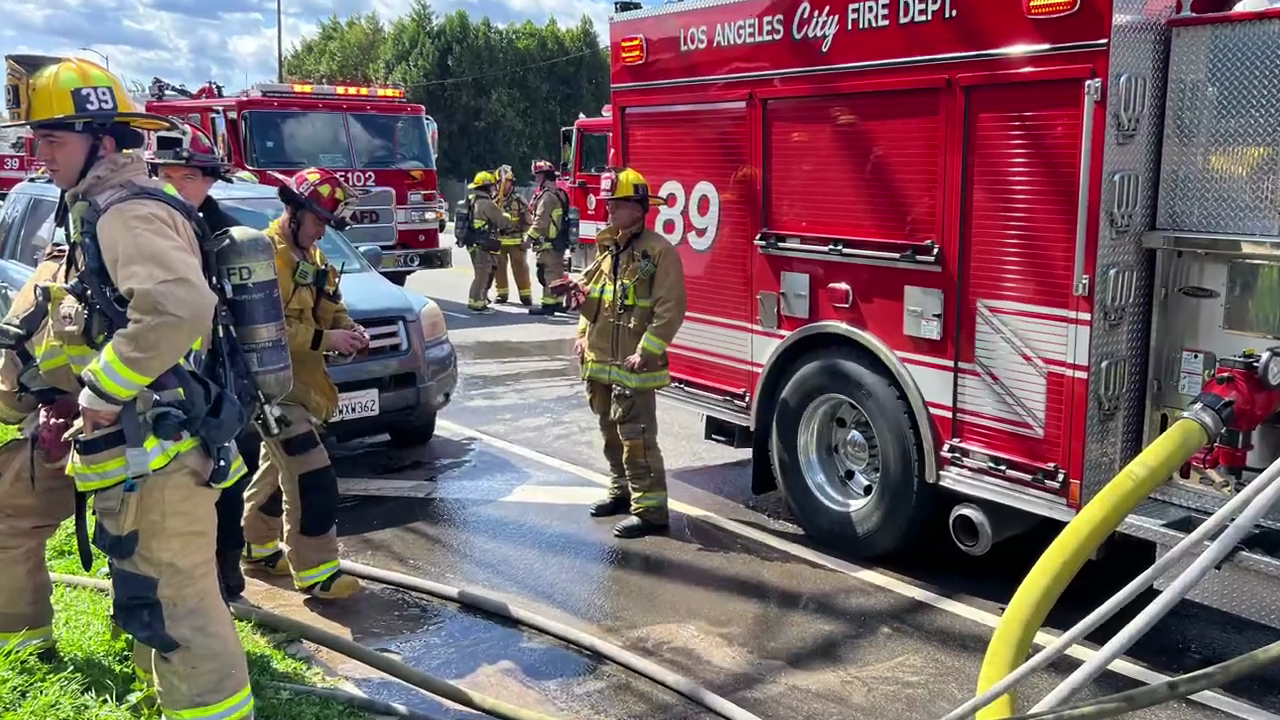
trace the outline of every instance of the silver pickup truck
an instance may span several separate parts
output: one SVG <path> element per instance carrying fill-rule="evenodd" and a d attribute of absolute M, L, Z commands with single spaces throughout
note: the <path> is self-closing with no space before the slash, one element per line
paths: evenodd
<path fill-rule="evenodd" d="M 398 287 L 377 272 L 380 251 L 372 245 L 356 250 L 343 234 L 330 230 L 319 244 L 331 263 L 342 271 L 341 290 L 351 316 L 368 330 L 372 340 L 368 349 L 346 362 L 330 363 L 330 373 L 341 395 L 338 413 L 327 426 L 326 433 L 338 441 L 388 434 L 395 444 L 422 444 L 433 436 L 437 413 L 449 403 L 457 385 L 456 353 L 449 339 L 443 313 L 433 300 Z M 53 216 L 59 197 L 58 189 L 42 177 L 22 182 L 11 191 L 0 210 L 0 310 L 7 310 L 8 296 L 22 286 L 49 243 L 64 242 L 61 230 L 53 228 Z M 246 225 L 261 230 L 283 211 L 274 187 L 249 183 L 218 183 L 212 193 L 224 209 Z"/>

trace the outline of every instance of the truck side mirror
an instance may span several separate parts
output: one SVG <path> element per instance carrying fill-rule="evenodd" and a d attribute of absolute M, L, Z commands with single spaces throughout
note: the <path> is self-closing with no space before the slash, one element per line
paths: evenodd
<path fill-rule="evenodd" d="M 376 245 L 367 244 L 356 247 L 358 251 L 364 259 L 372 265 L 374 269 L 380 269 L 382 261 L 382 249 Z"/>

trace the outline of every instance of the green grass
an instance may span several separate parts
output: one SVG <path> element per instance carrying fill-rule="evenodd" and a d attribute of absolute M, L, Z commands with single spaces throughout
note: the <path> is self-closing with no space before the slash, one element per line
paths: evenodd
<path fill-rule="evenodd" d="M 87 589 L 55 586 L 53 600 L 56 612 L 55 629 L 57 652 L 54 660 L 46 660 L 30 650 L 18 651 L 0 648 L 0 720 L 160 720 L 152 692 L 134 674 L 128 638 L 111 638 L 110 602 L 106 594 Z M 269 635 L 248 623 L 236 623 L 249 660 L 251 678 L 256 694 L 258 720 L 358 720 L 370 716 L 330 701 L 292 695 L 264 687 L 265 682 L 276 681 L 310 685 L 333 685 L 317 669 L 284 653 L 281 647 L 293 638 Z M 78 558 L 72 524 L 70 520 L 57 530 L 47 553 L 52 572 L 83 575 Z M 105 577 L 105 562 L 97 552 L 90 576 Z M 0 425 L 0 442 L 12 436 L 12 429 Z"/>

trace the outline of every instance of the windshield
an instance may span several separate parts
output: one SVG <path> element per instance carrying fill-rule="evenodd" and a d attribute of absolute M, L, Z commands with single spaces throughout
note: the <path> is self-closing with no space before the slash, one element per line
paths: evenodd
<path fill-rule="evenodd" d="M 248 199 L 218 199 L 219 206 L 244 225 L 261 231 L 266 229 L 270 221 L 282 215 L 283 207 L 279 200 L 272 198 L 256 198 Z M 319 242 L 320 248 L 330 263 L 346 274 L 372 271 L 372 269 L 344 236 L 331 228 L 326 228 L 325 234 Z"/>
<path fill-rule="evenodd" d="M 244 114 L 252 168 L 291 168 L 320 167 L 344 169 L 431 169 L 435 167 L 431 135 L 425 118 L 420 115 L 394 115 L 390 114 L 252 110 Z"/>
<path fill-rule="evenodd" d="M 434 167 L 432 142 L 425 118 L 421 116 L 362 113 L 348 113 L 347 118 L 358 169 L 392 168 L 411 169 L 428 169 Z"/>

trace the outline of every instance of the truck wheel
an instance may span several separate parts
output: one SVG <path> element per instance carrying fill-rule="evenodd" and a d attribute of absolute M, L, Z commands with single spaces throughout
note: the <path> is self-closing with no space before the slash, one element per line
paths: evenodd
<path fill-rule="evenodd" d="M 844 354 L 823 353 L 810 357 L 784 385 L 774 416 L 770 451 L 776 478 L 798 523 L 807 535 L 859 557 L 876 557 L 895 551 L 923 529 L 930 489 L 921 478 L 915 428 L 907 407 L 891 377 L 863 366 Z"/>
<path fill-rule="evenodd" d="M 424 419 L 407 426 L 398 426 L 388 430 L 392 445 L 398 447 L 412 447 L 427 444 L 433 437 L 436 427 L 437 414 L 433 413 Z"/>

